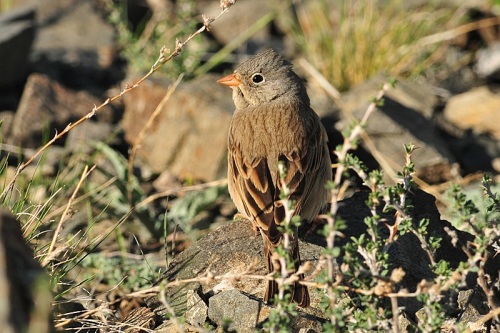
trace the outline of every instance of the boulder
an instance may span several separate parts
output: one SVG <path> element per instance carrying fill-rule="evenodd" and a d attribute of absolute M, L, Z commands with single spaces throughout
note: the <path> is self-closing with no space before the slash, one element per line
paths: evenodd
<path fill-rule="evenodd" d="M 469 130 L 478 134 L 485 133 L 489 134 L 500 141 L 500 122 L 496 120 L 500 119 L 500 95 L 496 92 L 492 91 L 486 86 L 481 86 L 464 93 L 451 97 L 448 101 L 444 110 L 444 115 L 447 120 L 462 130 Z"/>
<path fill-rule="evenodd" d="M 208 311 L 208 306 L 205 302 L 201 297 L 199 293 L 201 289 L 199 285 L 198 288 L 192 289 L 187 292 L 187 309 L 185 315 L 187 322 L 195 326 L 202 326 L 207 319 Z"/>
<path fill-rule="evenodd" d="M 457 161 L 438 132 L 432 120 L 434 108 L 437 106 L 438 100 L 433 89 L 429 86 L 402 79 L 397 83 L 395 88 L 389 89 L 384 97 L 384 104 L 378 108 L 371 116 L 364 130 L 369 141 L 362 140 L 362 145 L 369 150 L 383 168 L 387 177 L 386 181 L 394 181 L 395 174 L 401 170 L 405 163 L 403 144 L 413 143 L 418 148 L 412 156 L 416 166 L 417 176 L 429 183 L 436 183 L 452 179 L 454 174 L 453 164 Z M 343 94 L 340 105 L 344 115 L 343 127 L 349 126 L 350 118 L 361 119 L 365 113 L 372 97 L 376 95 L 384 83 L 388 82 L 390 78 L 379 76 L 362 84 Z"/>
<path fill-rule="evenodd" d="M 165 104 L 150 128 L 146 131 L 136 155 L 136 161 L 144 168 L 154 173 L 160 173 L 167 169 L 178 178 L 191 178 L 206 181 L 214 180 L 225 176 L 227 168 L 227 138 L 229 126 L 234 108 L 230 90 L 216 83 L 218 76 L 206 75 L 186 83 L 181 83 Z M 167 85 L 150 81 L 146 81 L 124 97 L 125 110 L 121 125 L 124 131 L 125 138 L 130 145 L 134 144 L 139 134 L 145 126 L 149 118 L 165 95 L 167 91 Z"/>
<path fill-rule="evenodd" d="M 75 88 L 87 88 L 112 83 L 124 76 L 115 66 L 118 55 L 116 45 L 115 30 L 110 23 L 106 21 L 106 15 L 103 9 L 98 7 L 94 1 L 64 0 L 23 0 L 36 8 L 38 26 L 40 27 L 33 45 L 33 51 L 30 56 L 30 61 L 34 71 L 46 74 L 68 86 Z"/>
<path fill-rule="evenodd" d="M 236 5 L 231 8 L 229 13 L 223 16 L 211 25 L 210 34 L 222 45 L 226 45 L 232 42 L 238 38 L 254 24 L 273 11 L 273 6 L 271 2 L 263 1 L 239 1 Z M 262 49 L 271 47 L 279 49 L 284 49 L 283 39 L 275 37 L 272 32 L 272 24 L 267 24 L 256 32 L 246 40 L 245 50 L 250 54 Z M 219 1 L 197 1 L 198 13 L 216 17 L 221 10 Z M 234 63 L 239 63 L 241 59 L 235 59 Z M 252 16 L 247 14 L 252 12 Z"/>
<path fill-rule="evenodd" d="M 226 326 L 226 330 L 233 330 L 239 332 L 253 332 L 255 327 L 266 317 L 260 316 L 260 307 L 259 302 L 248 297 L 235 289 L 224 291 L 210 298 L 210 305 L 208 313 L 210 319 L 220 327 Z"/>
<path fill-rule="evenodd" d="M 0 87 L 12 87 L 22 82 L 26 77 L 28 66 L 28 60 L 35 35 L 35 11 L 29 7 L 23 7 L 0 15 L 0 62 L 3 66 L 0 66 Z"/>
<path fill-rule="evenodd" d="M 91 112 L 94 106 L 102 103 L 99 100 L 86 91 L 76 91 L 65 87 L 47 76 L 36 73 L 30 75 L 26 84 L 16 113 L 12 123 L 11 134 L 8 143 L 24 147 L 34 148 L 39 147 L 43 144 L 43 138 L 48 139 L 52 138 L 56 131 L 60 132 L 70 123 L 77 120 Z M 110 112 L 110 107 L 105 107 L 100 113 Z M 96 117 L 99 118 L 99 112 Z"/>

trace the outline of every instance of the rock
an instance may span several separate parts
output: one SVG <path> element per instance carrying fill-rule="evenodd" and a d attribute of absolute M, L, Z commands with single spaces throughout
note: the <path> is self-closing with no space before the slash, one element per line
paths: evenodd
<path fill-rule="evenodd" d="M 154 173 L 160 173 L 167 169 L 178 178 L 191 178 L 207 181 L 225 177 L 227 166 L 227 149 L 226 144 L 229 125 L 234 107 L 231 98 L 231 91 L 215 82 L 219 78 L 211 75 L 206 75 L 192 81 L 181 84 L 166 103 L 151 127 L 146 131 L 136 157 L 136 161 L 143 167 Z M 122 125 L 127 142 L 133 145 L 137 137 L 151 115 L 166 93 L 166 85 L 146 81 L 124 97 L 125 109 Z"/>
<path fill-rule="evenodd" d="M 448 138 L 449 146 L 459 162 L 464 173 L 470 173 L 480 171 L 495 171 L 494 159 L 500 155 L 500 126 L 492 119 L 497 119 L 500 115 L 500 99 L 496 93 L 490 91 L 486 86 L 482 86 L 452 97 L 447 103 L 443 113 L 437 118 L 440 127 Z"/>
<path fill-rule="evenodd" d="M 249 271 L 253 274 L 266 275 L 267 270 L 263 254 L 261 236 L 255 234 L 249 221 L 238 221 L 229 223 L 217 229 L 201 239 L 184 251 L 172 262 L 164 276 L 165 280 L 170 281 L 174 279 L 186 279 L 202 276 L 209 269 L 212 274 L 216 275 L 233 274 L 238 275 Z M 216 288 L 225 293 L 234 290 L 244 297 L 257 303 L 261 307 L 259 319 L 270 310 L 263 302 L 262 298 L 265 288 L 265 283 L 261 280 L 237 278 L 228 278 L 223 288 L 218 280 L 207 284 L 202 284 L 203 297 L 208 298 L 210 303 L 214 293 Z M 302 327 L 321 327 L 319 319 L 321 315 L 318 305 L 322 297 L 321 292 L 311 289 L 311 302 L 314 306 L 306 309 L 297 309 L 299 315 L 292 322 L 292 326 L 298 329 Z M 168 300 L 178 316 L 183 316 L 186 312 L 187 292 L 197 286 L 196 282 L 181 286 L 168 288 Z M 310 261 L 315 265 L 321 256 L 322 247 L 310 243 L 300 242 L 301 257 L 303 261 Z M 158 316 L 164 316 L 166 311 L 161 303 L 155 297 L 147 301 L 149 307 L 154 309 Z M 236 294 L 233 292 L 229 292 L 226 296 Z"/>
<path fill-rule="evenodd" d="M 299 330 L 299 333 L 315 333 L 318 332 L 314 330 L 309 328 L 303 328 Z"/>
<path fill-rule="evenodd" d="M 273 10 L 272 3 L 265 1 L 240 1 L 230 9 L 230 15 L 224 15 L 211 25 L 210 34 L 222 45 L 226 45 L 239 37 L 254 24 L 263 17 L 270 14 Z M 272 47 L 276 49 L 283 49 L 283 38 L 273 38 L 272 29 L 271 24 L 268 24 L 255 33 L 246 41 L 245 49 L 250 55 L 261 49 Z M 219 14 L 221 10 L 219 1 L 198 1 L 199 13 L 211 16 L 215 16 Z M 247 14 L 252 12 L 252 16 Z"/>
<path fill-rule="evenodd" d="M 0 142 L 6 142 L 8 137 L 9 137 L 11 126 L 15 115 L 14 112 L 10 111 L 1 111 L 0 114 Z"/>
<path fill-rule="evenodd" d="M 115 32 L 111 24 L 107 22 L 105 13 L 92 1 L 66 0 L 24 0 L 36 7 L 37 15 L 37 23 L 40 28 L 37 34 L 30 59 L 34 71 L 46 74 L 68 86 L 79 88 L 112 83 L 124 76 L 114 66 L 117 59 L 117 54 Z"/>
<path fill-rule="evenodd" d="M 48 138 L 52 138 L 56 131 L 60 132 L 71 122 L 76 121 L 90 112 L 94 106 L 100 104 L 100 101 L 85 91 L 75 91 L 64 87 L 60 84 L 41 74 L 31 74 L 28 79 L 17 111 L 12 124 L 11 135 L 9 139 L 9 143 L 23 147 L 40 147 L 43 143 L 42 139 L 45 133 Z M 109 108 L 104 108 L 99 112 L 109 112 Z"/>
<path fill-rule="evenodd" d="M 27 72 L 29 55 L 35 35 L 35 30 L 34 9 L 25 7 L 8 12 L 0 16 L 0 62 L 3 66 L 0 66 L 0 87 L 11 87 L 21 82 L 25 79 Z"/>
<path fill-rule="evenodd" d="M 441 219 L 435 203 L 435 197 L 419 189 L 415 189 L 407 196 L 407 200 L 414 206 L 411 213 L 412 220 L 416 225 L 423 219 L 429 219 L 427 230 L 426 241 L 431 236 L 443 238 L 439 248 L 435 251 L 435 261 L 443 259 L 450 263 L 450 267 L 457 267 L 460 262 L 468 260 L 462 249 L 453 245 L 453 241 L 446 228 L 456 233 L 460 244 L 472 240 L 472 236 L 453 227 L 450 222 Z M 405 270 L 406 274 L 403 280 L 403 286 L 412 290 L 422 279 L 434 276 L 428 267 L 429 259 L 426 253 L 422 249 L 418 240 L 411 232 L 399 237 L 394 251 L 391 255 L 391 260 L 396 267 L 401 267 Z M 345 236 L 335 243 L 342 247 L 352 237 L 358 237 L 366 231 L 366 226 L 363 221 L 365 216 L 369 216 L 369 210 L 366 204 L 369 192 L 365 191 L 356 192 L 351 198 L 343 200 L 339 209 L 339 214 L 344 220 L 349 221 L 349 227 L 343 232 Z M 387 218 L 390 225 L 394 219 L 393 213 L 384 213 L 380 212 L 383 217 Z M 382 235 L 387 237 L 387 232 L 382 229 Z"/>
<path fill-rule="evenodd" d="M 208 310 L 208 306 L 200 296 L 199 293 L 202 290 L 198 284 L 198 288 L 188 290 L 187 295 L 187 303 L 186 307 L 187 309 L 185 315 L 186 321 L 190 324 L 194 326 L 202 326 L 205 322 L 207 318 Z"/>
<path fill-rule="evenodd" d="M 474 69 L 478 76 L 489 79 L 496 79 L 500 78 L 500 42 L 497 41 L 488 46 L 487 48 L 478 50 L 476 53 L 476 63 Z"/>
<path fill-rule="evenodd" d="M 395 173 L 401 171 L 405 162 L 403 144 L 411 143 L 420 148 L 414 152 L 413 157 L 416 167 L 416 175 L 429 183 L 434 183 L 452 179 L 453 173 L 453 166 L 455 159 L 445 143 L 437 133 L 432 120 L 433 110 L 437 103 L 437 98 L 430 87 L 405 80 L 400 80 L 394 89 L 390 89 L 384 97 L 384 105 L 378 108 L 369 118 L 365 131 L 371 142 L 371 148 L 366 141 L 362 145 L 371 152 L 385 171 L 387 181 L 394 180 Z M 389 82 L 387 77 L 379 76 L 361 85 L 342 95 L 341 106 L 347 120 L 352 116 L 359 120 L 364 115 L 372 97 L 376 95 L 383 83 Z"/>
<path fill-rule="evenodd" d="M 489 312 L 489 309 L 486 298 L 483 291 L 479 290 L 470 289 L 468 290 L 459 291 L 458 296 L 458 306 L 462 311 L 459 322 L 464 323 L 469 327 L 475 324 L 481 317 Z M 482 329 L 486 332 L 486 327 L 479 328 L 475 327 L 473 330 L 474 332 L 478 329 Z"/>
<path fill-rule="evenodd" d="M 500 122 L 495 120 L 500 119 L 500 95 L 491 91 L 488 87 L 482 86 L 452 97 L 448 101 L 444 110 L 444 115 L 447 120 L 459 128 L 465 130 L 471 130 L 475 133 L 487 133 L 500 140 Z"/>
<path fill-rule="evenodd" d="M 49 332 L 51 304 L 50 288 L 48 279 L 39 263 L 33 257 L 33 252 L 23 237 L 20 223 L 16 220 L 14 216 L 4 208 L 0 208 L 0 298 L 2 302 L 0 309 L 0 326 L 4 332 L 22 332 L 36 330 L 42 333 Z"/>
<path fill-rule="evenodd" d="M 268 316 L 261 316 L 261 306 L 258 301 L 251 299 L 247 296 L 243 295 L 240 291 L 235 289 L 224 291 L 214 296 L 209 299 L 209 306 L 208 315 L 210 319 L 218 325 L 218 327 L 225 327 L 224 331 L 233 330 L 243 333 L 248 332 L 248 333 L 256 331 L 254 328 Z"/>
<path fill-rule="evenodd" d="M 461 245 L 473 242 L 474 238 L 471 234 L 457 229 L 449 222 L 440 218 L 440 214 L 436 206 L 435 197 L 419 189 L 412 192 L 406 199 L 414 206 L 411 215 L 413 223 L 417 224 L 423 219 L 429 219 L 425 240 L 429 242 L 431 236 L 443 238 L 434 254 L 435 262 L 442 260 L 448 262 L 450 268 L 457 268 L 461 262 L 466 262 L 468 258 Z M 429 267 L 430 261 L 415 235 L 408 233 L 398 238 L 389 251 L 389 257 L 392 267 L 402 267 L 406 274 L 400 284 L 401 288 L 405 288 L 411 291 L 415 291 L 415 287 L 422 279 L 433 279 L 434 275 Z M 367 228 L 363 221 L 365 216 L 371 216 L 366 203 L 368 199 L 368 192 L 362 191 L 356 193 L 350 198 L 341 201 L 338 213 L 343 220 L 348 222 L 348 228 L 342 231 L 345 236 L 336 240 L 336 246 L 340 246 L 342 258 L 344 245 L 353 237 L 357 238 L 366 232 Z M 498 267 L 500 267 L 500 257 L 494 256 L 495 250 L 489 249 L 487 262 L 484 268 L 486 274 L 490 275 L 493 280 L 498 280 Z M 422 306 L 414 299 L 399 299 L 399 306 L 405 306 L 405 314 L 413 321 L 416 311 Z M 467 286 L 471 288 L 477 285 L 477 275 L 469 274 L 466 279 Z M 380 216 L 387 219 L 388 223 L 392 225 L 394 218 L 393 214 L 379 212 Z M 387 237 L 387 229 L 384 225 L 380 230 L 382 237 Z M 317 238 L 308 240 L 319 244 L 322 240 Z M 456 295 L 450 296 L 456 299 Z"/>
<path fill-rule="evenodd" d="M 178 324 L 173 320 L 167 320 L 159 326 L 155 328 L 153 332 L 158 333 L 184 333 L 188 332 L 191 333 L 195 333 L 200 332 L 198 328 L 194 326 L 187 324 Z"/>
<path fill-rule="evenodd" d="M 105 142 L 109 144 L 116 142 L 116 137 L 113 141 L 113 125 L 106 123 L 87 120 L 69 132 L 66 141 L 66 148 L 70 151 L 77 152 L 79 151 L 84 152 L 88 152 L 92 150 L 91 142 Z"/>

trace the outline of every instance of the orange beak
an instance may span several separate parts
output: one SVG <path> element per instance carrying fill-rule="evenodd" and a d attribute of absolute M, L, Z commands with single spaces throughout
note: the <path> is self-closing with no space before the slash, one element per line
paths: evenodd
<path fill-rule="evenodd" d="M 241 84 L 241 80 L 240 80 L 237 78 L 235 73 L 233 73 L 226 76 L 221 78 L 222 79 L 217 80 L 218 83 L 228 86 L 237 86 Z"/>

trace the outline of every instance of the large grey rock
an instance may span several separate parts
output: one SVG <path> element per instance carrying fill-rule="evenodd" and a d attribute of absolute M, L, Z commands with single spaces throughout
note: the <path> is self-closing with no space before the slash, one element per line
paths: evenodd
<path fill-rule="evenodd" d="M 106 21 L 106 14 L 103 6 L 99 6 L 98 2 L 94 1 L 66 0 L 18 0 L 15 5 L 22 6 L 29 6 L 35 9 L 38 29 L 30 57 L 30 64 L 33 71 L 46 74 L 59 81 L 74 87 L 86 87 L 116 80 L 115 73 L 112 69 L 117 56 L 115 31 L 111 24 Z"/>
<path fill-rule="evenodd" d="M 197 276 L 202 276 L 209 270 L 213 275 L 236 274 L 244 274 L 251 267 L 252 274 L 266 275 L 267 271 L 262 248 L 261 236 L 255 234 L 249 221 L 238 221 L 229 223 L 206 236 L 178 255 L 163 277 L 167 280 L 193 278 Z M 221 288 L 221 281 L 214 281 L 207 284 L 202 284 L 202 294 L 208 299 L 210 304 L 216 289 L 222 289 L 221 294 L 233 289 L 238 293 L 242 292 L 243 297 L 250 299 L 259 306 L 259 318 L 265 318 L 271 309 L 263 303 L 262 298 L 265 288 L 265 281 L 246 278 L 228 278 Z M 298 329 L 302 327 L 314 327 L 320 323 L 317 319 L 322 316 L 318 306 L 322 296 L 320 292 L 311 290 L 311 297 L 312 307 L 305 309 L 298 308 L 298 316 L 292 322 L 292 326 Z M 197 286 L 197 281 L 186 285 L 168 288 L 168 299 L 170 306 L 174 308 L 177 315 L 184 316 L 186 312 L 187 296 L 188 292 Z M 315 265 L 318 261 L 322 250 L 320 246 L 304 242 L 300 242 L 301 257 L 303 261 L 310 261 Z M 167 312 L 157 299 L 153 298 L 148 301 L 148 306 L 155 309 L 158 315 L 162 316 Z M 232 292 L 226 295 L 233 295 Z M 238 307 L 236 302 L 234 307 Z"/>
<path fill-rule="evenodd" d="M 0 87 L 11 87 L 21 82 L 25 79 L 28 67 L 28 60 L 30 52 L 35 35 L 35 30 L 34 10 L 31 8 L 21 8 L 6 13 L 0 16 L 0 64 Z"/>
<path fill-rule="evenodd" d="M 69 89 L 41 74 L 32 74 L 29 77 L 24 89 L 18 109 L 13 120 L 9 142 L 18 146 L 34 148 L 41 146 L 44 133 L 49 139 L 54 135 L 56 130 L 60 133 L 69 123 L 77 120 L 91 112 L 94 106 L 100 104 L 100 101 L 85 91 L 76 91 Z M 109 108 L 105 107 L 100 112 L 109 112 Z M 95 118 L 99 118 L 99 114 Z"/>
<path fill-rule="evenodd" d="M 235 289 L 224 291 L 214 296 L 209 299 L 209 307 L 208 314 L 210 319 L 220 327 L 224 326 L 226 322 L 230 321 L 226 328 L 229 330 L 235 330 L 242 333 L 249 332 L 247 333 L 254 332 L 256 326 L 266 318 L 260 315 L 260 309 L 261 307 L 258 301 L 251 299 L 247 296 L 243 295 L 240 291 Z"/>
<path fill-rule="evenodd" d="M 68 150 L 76 152 L 88 152 L 92 150 L 91 142 L 105 142 L 109 144 L 117 141 L 113 139 L 113 132 L 114 128 L 111 124 L 104 122 L 99 122 L 88 120 L 76 127 L 68 133 L 65 146 Z"/>
<path fill-rule="evenodd" d="M 198 288 L 191 289 L 187 293 L 187 304 L 186 308 L 187 308 L 185 316 L 188 323 L 195 326 L 203 326 L 207 318 L 208 312 L 208 306 L 202 298 L 200 297 L 199 292 L 201 289 L 199 285 Z"/>
<path fill-rule="evenodd" d="M 403 144 L 412 143 L 418 148 L 412 156 L 416 166 L 417 176 L 430 183 L 434 183 L 451 179 L 453 174 L 454 157 L 443 140 L 438 134 L 432 120 L 433 111 L 438 101 L 434 91 L 428 86 L 401 79 L 394 88 L 389 90 L 384 97 L 384 105 L 379 107 L 371 116 L 365 129 L 366 135 L 370 140 L 371 146 L 362 140 L 363 146 L 369 150 L 383 167 L 387 173 L 394 173 L 402 170 L 405 163 Z M 378 76 L 342 95 L 341 106 L 345 119 L 344 126 L 347 126 L 350 117 L 361 119 L 371 101 L 383 84 L 389 81 L 388 77 Z"/>
<path fill-rule="evenodd" d="M 180 85 L 167 102 L 151 127 L 146 132 L 136 156 L 141 166 L 155 173 L 160 173 L 167 169 L 178 178 L 193 178 L 207 181 L 225 177 L 227 168 L 226 163 L 227 149 L 226 144 L 229 125 L 234 107 L 231 98 L 231 90 L 216 83 L 217 76 L 207 75 Z M 122 125 L 126 139 L 130 145 L 134 143 L 151 115 L 164 96 L 168 85 L 146 81 L 124 97 L 125 109 Z"/>

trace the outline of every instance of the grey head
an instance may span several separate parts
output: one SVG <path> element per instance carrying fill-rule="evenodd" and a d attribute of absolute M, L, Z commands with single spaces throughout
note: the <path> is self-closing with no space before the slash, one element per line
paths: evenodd
<path fill-rule="evenodd" d="M 303 82 L 292 69 L 292 65 L 278 53 L 272 49 L 268 49 L 257 54 L 244 62 L 231 74 L 219 80 L 219 83 L 229 86 L 233 89 L 233 98 L 236 108 L 240 110 L 248 107 L 255 107 L 272 102 L 280 102 L 288 99 L 292 103 L 294 99 L 303 103 L 309 104 L 309 99 Z"/>

